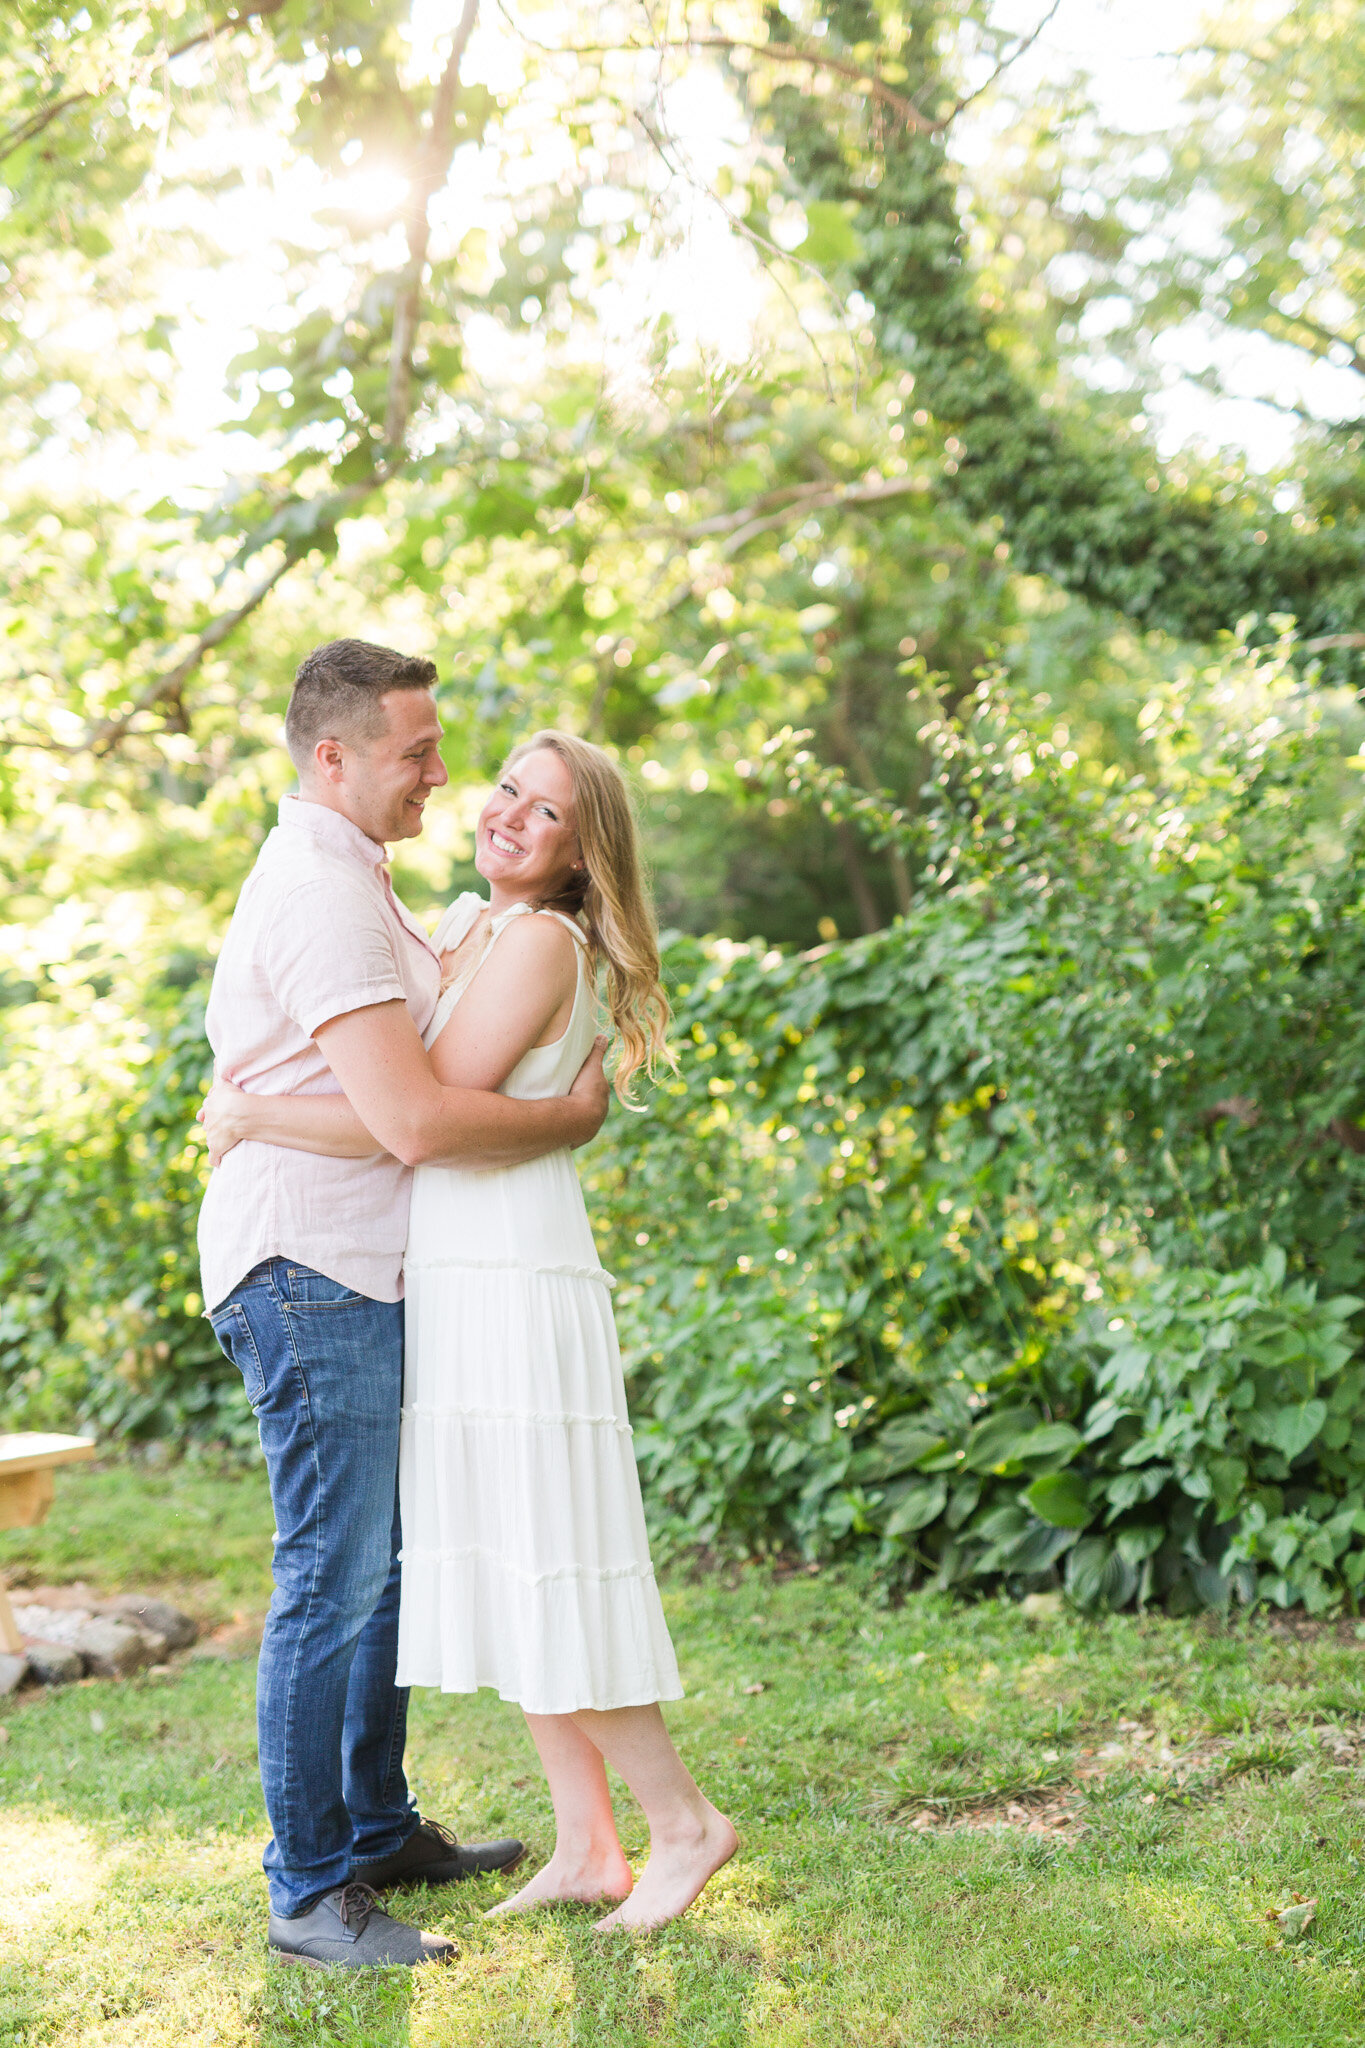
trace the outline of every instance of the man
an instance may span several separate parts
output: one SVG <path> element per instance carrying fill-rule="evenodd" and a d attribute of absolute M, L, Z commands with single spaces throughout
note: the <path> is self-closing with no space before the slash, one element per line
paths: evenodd
<path fill-rule="evenodd" d="M 274 1838 L 266 1849 L 270 1947 L 289 1960 L 354 1967 L 451 1959 L 454 1945 L 384 1915 L 374 1889 L 404 1882 L 444 1883 L 511 1864 L 522 1852 L 515 1840 L 468 1846 L 416 1813 L 402 1771 L 407 1695 L 394 1686 L 399 1585 L 397 1471 L 402 1375 L 402 1272 L 411 1170 L 420 1161 L 501 1166 L 588 1141 L 606 1115 L 600 1044 L 567 1098 L 532 1102 L 438 1085 L 420 1040 L 438 999 L 441 967 L 421 928 L 395 896 L 385 863 L 385 846 L 420 834 L 426 799 L 449 779 L 440 756 L 432 663 L 348 639 L 316 648 L 298 668 L 285 728 L 299 779 L 244 886 L 215 973 L 206 1023 L 219 1074 L 253 1093 L 345 1092 L 384 1151 L 347 1161 L 245 1141 L 214 1169 L 199 1220 L 204 1301 L 223 1351 L 241 1370 L 260 1429 L 276 1516 L 273 1593 L 257 1678 L 260 1770 Z"/>

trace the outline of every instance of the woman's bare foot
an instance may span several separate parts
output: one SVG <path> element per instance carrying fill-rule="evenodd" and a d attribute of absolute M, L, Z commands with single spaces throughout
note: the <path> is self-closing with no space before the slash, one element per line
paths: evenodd
<path fill-rule="evenodd" d="M 734 1854 L 739 1840 L 730 1821 L 706 1801 L 702 1813 L 696 1817 L 696 1828 L 652 1843 L 650 1858 L 643 1875 L 625 1903 L 595 1924 L 594 1932 L 657 1928 L 681 1914 L 695 1900 L 709 1880 Z"/>
<path fill-rule="evenodd" d="M 614 1852 L 605 1850 L 588 1858 L 561 1857 L 558 1852 L 518 1892 L 487 1911 L 485 1918 L 526 1911 L 559 1901 L 590 1903 L 628 1898 L 635 1880 L 623 1852 L 617 1847 Z"/>

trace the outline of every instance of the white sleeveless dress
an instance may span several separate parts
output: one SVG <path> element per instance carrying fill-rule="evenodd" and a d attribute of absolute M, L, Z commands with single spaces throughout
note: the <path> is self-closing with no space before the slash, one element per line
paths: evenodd
<path fill-rule="evenodd" d="M 564 1149 L 515 1168 L 470 1170 L 427 1165 L 415 1169 L 406 1260 L 406 1357 L 400 1464 L 403 1546 L 397 1682 L 465 1693 L 488 1685 L 529 1711 L 544 1714 L 639 1705 L 683 1695 L 652 1569 L 609 1291 L 614 1283 L 600 1264 L 570 1150 Z M 578 942 L 578 984 L 569 1025 L 558 1041 L 529 1051 L 502 1085 L 504 1095 L 536 1100 L 567 1093 L 597 1034 L 596 1004 L 582 931 L 563 917 Z M 493 920 L 485 951 L 473 971 L 443 994 L 424 1038 L 431 1045 L 503 929 L 518 914 L 558 915 L 518 905 Z M 485 904 L 471 891 L 450 906 L 432 936 L 437 951 L 456 948 Z"/>

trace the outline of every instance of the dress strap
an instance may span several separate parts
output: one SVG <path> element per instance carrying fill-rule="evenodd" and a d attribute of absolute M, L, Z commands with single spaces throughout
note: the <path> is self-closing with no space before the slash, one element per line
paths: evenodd
<path fill-rule="evenodd" d="M 465 891 L 455 898 L 443 913 L 431 935 L 429 942 L 435 952 L 451 950 L 465 934 L 477 915 L 485 906 L 485 900 L 475 891 Z"/>
<path fill-rule="evenodd" d="M 568 929 L 582 948 L 586 951 L 588 944 L 587 936 L 575 919 L 545 906 L 538 914 L 547 915 L 555 918 Z"/>
<path fill-rule="evenodd" d="M 517 902 L 489 921 L 490 943 L 512 920 L 521 915 L 546 915 L 554 918 L 566 927 L 585 950 L 589 941 L 577 922 L 564 914 L 547 907 L 536 908 L 525 902 Z"/>

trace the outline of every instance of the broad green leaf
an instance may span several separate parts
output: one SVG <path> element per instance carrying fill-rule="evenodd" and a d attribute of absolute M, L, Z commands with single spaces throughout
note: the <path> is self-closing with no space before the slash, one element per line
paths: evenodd
<path fill-rule="evenodd" d="M 1035 1410 L 1028 1409 L 1009 1409 L 987 1417 L 973 1427 L 967 1439 L 965 1462 L 969 1469 L 984 1472 L 1017 1459 L 1020 1446 L 1038 1425 L 1039 1419 Z"/>
<path fill-rule="evenodd" d="M 1024 1492 L 1023 1499 L 1041 1520 L 1059 1528 L 1078 1529 L 1086 1527 L 1093 1518 L 1094 1511 L 1091 1504 L 1091 1488 L 1079 1475 L 1071 1472 L 1061 1472 L 1040 1477 Z"/>
<path fill-rule="evenodd" d="M 1286 1404 L 1271 1410 L 1257 1410 L 1247 1417 L 1246 1433 L 1257 1441 L 1272 1445 L 1291 1461 L 1297 1458 L 1319 1434 L 1327 1417 L 1327 1403 L 1319 1397 L 1299 1403 Z"/>
<path fill-rule="evenodd" d="M 926 1527 L 942 1513 L 947 1495 L 947 1482 L 943 1479 L 927 1479 L 913 1483 L 886 1523 L 884 1532 L 889 1536 L 903 1535 Z"/>
<path fill-rule="evenodd" d="M 1075 1544 L 1068 1556 L 1065 1577 L 1066 1590 L 1081 1608 L 1117 1609 L 1127 1604 L 1137 1589 L 1137 1569 L 1120 1554 L 1115 1544 L 1104 1538 L 1085 1538 Z"/>
<path fill-rule="evenodd" d="M 1019 1460 L 1036 1465 L 1037 1461 L 1045 1460 L 1053 1467 L 1059 1467 L 1070 1460 L 1082 1446 L 1084 1440 L 1079 1432 L 1069 1424 L 1058 1422 L 1043 1425 L 1029 1433 L 1018 1446 L 1013 1455 Z"/>
<path fill-rule="evenodd" d="M 836 202 L 815 200 L 806 205 L 807 232 L 797 252 L 808 262 L 821 269 L 828 270 L 853 262 L 861 247 L 860 239 L 844 206 Z"/>

